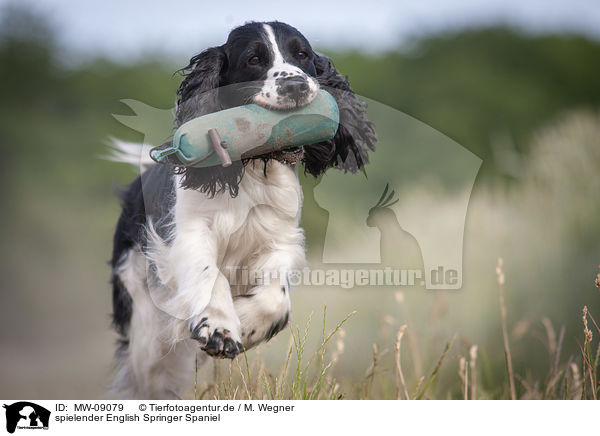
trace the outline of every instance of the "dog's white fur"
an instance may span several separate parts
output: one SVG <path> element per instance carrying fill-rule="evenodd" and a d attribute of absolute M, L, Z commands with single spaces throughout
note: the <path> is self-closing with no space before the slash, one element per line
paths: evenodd
<path fill-rule="evenodd" d="M 137 247 L 127 252 L 119 264 L 118 274 L 134 301 L 127 352 L 120 356 L 112 396 L 131 398 L 167 398 L 180 397 L 193 386 L 195 353 L 202 363 L 207 357 L 190 337 L 190 330 L 203 318 L 208 318 L 208 325 L 201 334 L 209 335 L 216 329 L 228 329 L 232 338 L 248 348 L 265 339 L 271 327 L 289 316 L 290 306 L 287 271 L 304 266 L 303 232 L 299 225 L 302 194 L 295 169 L 271 159 L 267 164 L 265 175 L 262 162 L 249 163 L 236 198 L 223 194 L 210 198 L 197 191 L 180 189 L 178 176 L 173 176 L 176 195 L 171 234 L 167 242 L 159 236 L 151 222 L 147 227 L 148 248 Z M 255 287 L 241 283 L 230 287 L 229 280 L 241 268 L 247 268 L 251 276 L 255 273 L 276 278 L 268 283 Z M 121 147 L 118 141 L 113 144 L 125 162 L 141 162 L 130 154 L 135 152 L 131 144 Z"/>
<path fill-rule="evenodd" d="M 151 159 L 149 152 L 152 147 L 151 145 L 123 141 L 113 137 L 110 137 L 106 144 L 108 148 L 108 154 L 101 156 L 101 158 L 111 161 L 116 162 L 129 164 L 142 173 L 157 163 Z"/>
<path fill-rule="evenodd" d="M 308 85 L 308 89 L 307 102 L 313 101 L 319 89 L 319 84 L 315 79 L 306 74 L 299 68 L 287 62 L 286 62 L 276 41 L 274 31 L 270 25 L 264 23 L 263 27 L 268 37 L 270 48 L 273 53 L 273 59 L 271 68 L 267 72 L 267 76 L 261 89 L 254 98 L 254 102 L 263 106 L 281 109 L 290 109 L 296 107 L 296 102 L 292 99 L 279 96 L 277 90 L 277 77 L 281 78 L 283 72 L 287 78 L 296 77 L 301 77 L 305 79 Z"/>

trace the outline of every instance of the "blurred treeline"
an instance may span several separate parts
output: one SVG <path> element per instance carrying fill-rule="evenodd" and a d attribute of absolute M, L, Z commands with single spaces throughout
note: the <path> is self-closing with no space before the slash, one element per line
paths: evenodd
<path fill-rule="evenodd" d="M 597 106 L 600 101 L 600 44 L 582 36 L 564 35 L 531 36 L 509 28 L 499 27 L 463 31 L 423 38 L 395 51 L 371 55 L 358 52 L 340 53 L 325 49 L 341 72 L 348 75 L 356 92 L 409 114 L 451 137 L 484 160 L 483 175 L 519 176 L 510 165 L 511 157 L 526 152 L 531 132 L 566 109 Z M 66 189 L 73 182 L 85 189 L 105 187 L 106 171 L 117 171 L 91 158 L 101 153 L 108 134 L 138 140 L 141 136 L 122 126 L 111 117 L 111 113 L 128 113 L 128 109 L 118 101 L 124 98 L 136 99 L 159 108 L 172 108 L 179 76 L 173 74 L 186 60 L 178 64 L 151 55 L 145 60 L 129 64 L 119 64 L 106 59 L 96 59 L 68 67 L 62 61 L 66 56 L 56 42 L 55 29 L 48 23 L 23 8 L 4 9 L 0 32 L 0 91 L 1 95 L 0 142 L 2 149 L 2 177 L 14 182 L 23 176 L 28 180 L 34 175 L 45 183 Z M 190 56 L 205 47 L 193 47 Z"/>
<path fill-rule="evenodd" d="M 357 92 L 407 113 L 444 133 L 483 159 L 483 173 L 489 175 L 493 172 L 505 176 L 517 176 L 503 159 L 507 152 L 528 153 L 531 131 L 553 120 L 555 116 L 566 109 L 597 107 L 600 97 L 600 81 L 597 73 L 600 69 L 600 44 L 578 35 L 554 35 L 532 36 L 504 27 L 497 27 L 432 36 L 415 42 L 411 49 L 371 56 L 354 53 L 337 54 L 334 58 L 341 70 L 350 75 L 353 86 Z"/>

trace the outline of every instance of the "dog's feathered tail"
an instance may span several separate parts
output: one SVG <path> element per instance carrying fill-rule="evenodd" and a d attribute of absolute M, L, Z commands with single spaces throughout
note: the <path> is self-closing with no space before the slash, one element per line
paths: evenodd
<path fill-rule="evenodd" d="M 115 162 L 125 163 L 135 167 L 136 170 L 142 173 L 156 163 L 149 157 L 149 151 L 154 146 L 146 144 L 123 141 L 113 137 L 112 137 L 107 141 L 108 153 L 102 156 L 104 159 Z"/>

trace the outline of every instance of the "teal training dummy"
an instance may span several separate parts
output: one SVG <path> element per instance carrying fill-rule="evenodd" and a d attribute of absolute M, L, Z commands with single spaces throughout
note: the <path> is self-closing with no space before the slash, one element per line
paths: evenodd
<path fill-rule="evenodd" d="M 325 141 L 333 138 L 338 128 L 339 120 L 339 111 L 335 100 L 327 91 L 320 90 L 312 102 L 304 107 L 288 110 L 270 110 L 254 104 L 232 108 L 195 118 L 181 125 L 175 133 L 171 145 L 165 148 L 163 146 L 152 149 L 150 153 L 151 158 L 159 163 L 174 163 L 181 166 L 206 167 L 218 165 L 229 166 L 233 161 L 264 154 L 279 150 Z"/>

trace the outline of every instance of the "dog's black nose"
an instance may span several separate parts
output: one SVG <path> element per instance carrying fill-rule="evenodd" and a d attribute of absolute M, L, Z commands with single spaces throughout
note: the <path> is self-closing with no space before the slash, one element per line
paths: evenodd
<path fill-rule="evenodd" d="M 281 79 L 280 88 L 280 94 L 291 97 L 292 99 L 297 100 L 305 93 L 309 90 L 308 82 L 304 77 L 300 76 L 293 76 Z"/>

